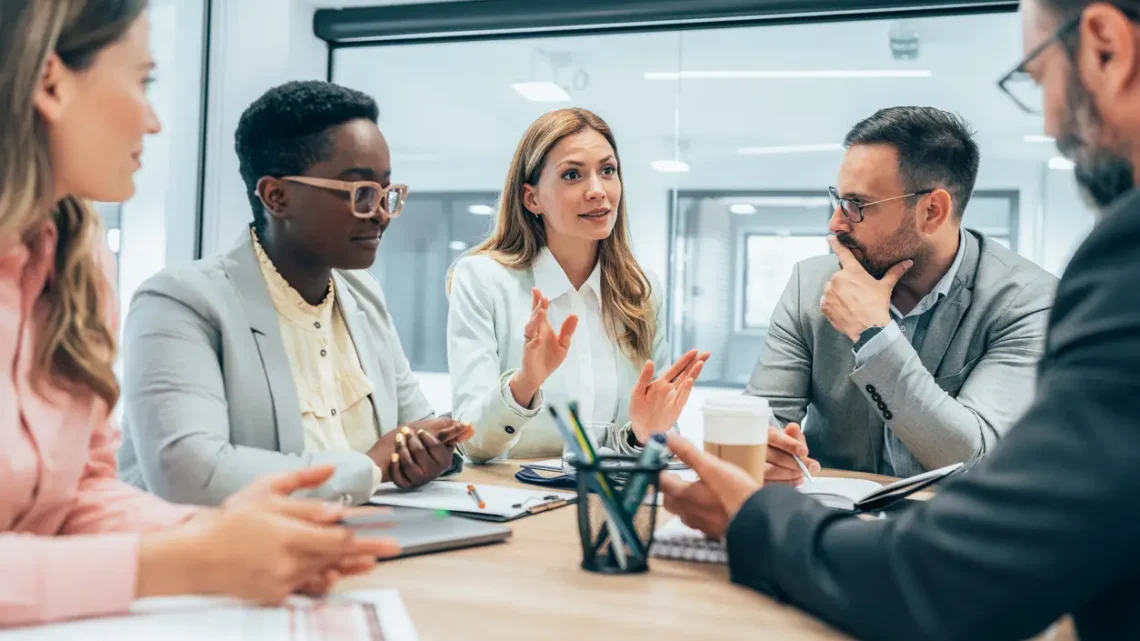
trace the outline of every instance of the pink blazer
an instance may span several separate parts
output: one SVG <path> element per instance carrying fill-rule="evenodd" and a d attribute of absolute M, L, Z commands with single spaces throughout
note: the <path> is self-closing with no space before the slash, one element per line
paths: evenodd
<path fill-rule="evenodd" d="M 140 533 L 172 525 L 188 517 L 192 508 L 171 505 L 118 481 L 115 457 L 120 437 L 105 403 L 89 394 L 78 396 L 45 382 L 37 392 L 30 376 L 37 336 L 46 314 L 44 288 L 52 276 L 57 230 L 49 221 L 37 239 L 29 244 L 0 239 L 0 534 L 0 627 L 125 611 L 135 594 Z M 98 244 L 110 277 L 114 264 L 103 242 Z M 109 296 L 109 316 L 117 327 L 114 298 Z"/>

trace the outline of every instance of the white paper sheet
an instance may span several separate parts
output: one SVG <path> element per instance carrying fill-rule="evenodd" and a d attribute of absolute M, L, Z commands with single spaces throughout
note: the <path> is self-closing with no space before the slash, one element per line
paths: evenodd
<path fill-rule="evenodd" d="M 171 597 L 142 599 L 133 604 L 129 615 L 89 619 L 0 631 L 0 640 L 9 641 L 186 641 L 418 641 L 418 637 L 397 590 L 374 590 L 333 594 L 325 599 L 293 598 L 285 606 L 265 608 L 247 605 L 233 599 L 206 597 Z"/>
<path fill-rule="evenodd" d="M 491 485 L 475 484 L 476 490 L 486 507 L 480 509 L 468 492 L 466 483 L 447 481 L 434 481 L 414 490 L 401 490 L 391 483 L 383 483 L 374 494 L 371 500 L 372 504 L 443 510 L 467 514 L 495 516 L 509 519 L 520 515 L 531 509 L 556 501 L 571 501 L 577 497 L 577 493 Z"/>

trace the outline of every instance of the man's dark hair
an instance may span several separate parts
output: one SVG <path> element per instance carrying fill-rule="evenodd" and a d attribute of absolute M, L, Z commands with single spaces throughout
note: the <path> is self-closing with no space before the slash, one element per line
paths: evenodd
<path fill-rule="evenodd" d="M 897 150 L 900 177 L 906 190 L 912 192 L 935 188 L 945 188 L 953 197 L 955 216 L 960 220 L 973 191 L 979 169 L 980 153 L 969 124 L 958 115 L 928 107 L 908 107 L 885 108 L 855 125 L 844 140 L 844 146 L 882 144 L 890 145 Z"/>
<path fill-rule="evenodd" d="M 378 120 L 378 107 L 375 101 L 364 93 L 322 81 L 300 81 L 283 84 L 269 90 L 248 107 L 240 118 L 235 135 L 235 147 L 242 176 L 253 213 L 255 229 L 264 229 L 265 217 L 263 206 L 257 192 L 257 182 L 264 176 L 278 177 L 302 174 L 314 165 L 328 158 L 331 151 L 329 129 L 356 119 Z"/>
<path fill-rule="evenodd" d="M 1140 1 L 1136 0 L 1041 0 L 1041 5 L 1050 11 L 1065 19 L 1073 17 L 1095 2 L 1106 2 L 1121 9 L 1125 12 L 1130 12 L 1134 14 L 1140 13 Z"/>

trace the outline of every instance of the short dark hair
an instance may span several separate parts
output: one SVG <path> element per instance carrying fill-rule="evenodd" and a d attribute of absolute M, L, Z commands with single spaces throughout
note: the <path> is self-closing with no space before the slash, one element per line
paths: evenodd
<path fill-rule="evenodd" d="M 1140 1 L 1136 0 L 1041 0 L 1041 4 L 1063 19 L 1067 19 L 1077 15 L 1087 7 L 1095 2 L 1106 2 L 1117 7 L 1125 12 L 1140 13 Z"/>
<path fill-rule="evenodd" d="M 361 92 L 323 81 L 294 81 L 270 89 L 247 108 L 240 118 L 235 135 L 235 146 L 241 174 L 253 213 L 255 229 L 264 229 L 265 213 L 257 191 L 257 183 L 263 176 L 281 176 L 302 174 L 315 164 L 326 159 L 331 152 L 328 132 L 331 128 L 359 118 L 378 122 L 378 106 L 372 98 Z"/>
<path fill-rule="evenodd" d="M 969 124 L 958 115 L 930 107 L 905 106 L 882 109 L 854 126 L 844 139 L 844 146 L 880 144 L 890 145 L 897 150 L 899 174 L 906 190 L 915 191 L 940 187 L 950 192 L 954 201 L 954 214 L 960 220 L 974 188 L 980 163 L 980 153 Z"/>

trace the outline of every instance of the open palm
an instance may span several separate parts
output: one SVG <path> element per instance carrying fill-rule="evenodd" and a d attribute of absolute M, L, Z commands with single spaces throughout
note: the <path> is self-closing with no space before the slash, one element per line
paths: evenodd
<path fill-rule="evenodd" d="M 568 315 L 557 334 L 548 319 L 549 299 L 545 298 L 538 289 L 532 289 L 532 314 L 524 329 L 524 347 L 520 372 L 521 378 L 536 387 L 542 385 L 546 380 L 566 359 L 573 334 L 579 322 L 576 315 Z"/>
<path fill-rule="evenodd" d="M 684 355 L 657 379 L 653 380 L 654 364 L 649 360 L 643 368 L 640 377 L 631 394 L 629 410 L 630 419 L 634 433 L 639 442 L 646 443 L 652 434 L 667 432 L 676 422 L 688 399 L 694 384 L 709 357 L 709 353 L 699 353 L 694 349 Z"/>

